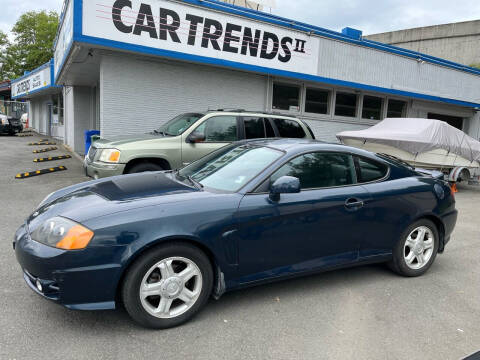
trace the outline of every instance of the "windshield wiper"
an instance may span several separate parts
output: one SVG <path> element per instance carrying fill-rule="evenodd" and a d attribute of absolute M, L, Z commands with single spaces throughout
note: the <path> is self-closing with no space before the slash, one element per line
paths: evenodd
<path fill-rule="evenodd" d="M 183 179 L 187 179 L 192 185 L 198 189 L 203 189 L 204 187 L 204 185 L 194 179 L 193 178 L 191 175 L 180 175 L 180 173 L 178 169 L 176 169 L 172 171 L 173 175 L 178 179 L 178 178 Z"/>
<path fill-rule="evenodd" d="M 204 187 L 204 185 L 194 179 L 193 178 L 191 175 L 187 175 L 186 178 L 187 179 L 197 188 L 199 189 L 203 189 Z"/>
<path fill-rule="evenodd" d="M 162 131 L 154 130 L 153 133 L 155 134 L 159 134 L 164 136 L 168 135 L 166 133 Z"/>

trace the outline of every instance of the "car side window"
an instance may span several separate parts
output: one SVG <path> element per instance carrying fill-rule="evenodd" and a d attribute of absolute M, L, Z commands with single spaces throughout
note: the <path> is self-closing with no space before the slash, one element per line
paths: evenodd
<path fill-rule="evenodd" d="M 238 132 L 237 127 L 237 118 L 234 116 L 215 116 L 207 120 L 194 130 L 195 133 L 199 133 L 205 135 L 205 142 L 230 142 L 237 141 L 238 137 L 237 136 Z"/>
<path fill-rule="evenodd" d="M 355 168 L 352 155 L 340 153 L 314 152 L 299 156 L 284 165 L 271 176 L 270 183 L 274 182 L 279 178 L 283 176 L 292 176 L 300 179 L 301 189 L 323 188 L 339 186 L 344 186 L 354 184 L 356 180 Z"/>
<path fill-rule="evenodd" d="M 244 117 L 243 119 L 245 131 L 245 139 L 250 139 L 265 138 L 265 122 L 263 118 L 251 117 Z"/>
<path fill-rule="evenodd" d="M 388 166 L 376 161 L 369 159 L 357 157 L 355 159 L 358 182 L 365 183 L 375 181 L 381 179 L 387 175 L 388 171 Z"/>
<path fill-rule="evenodd" d="M 293 120 L 275 118 L 273 120 L 278 130 L 280 137 L 285 138 L 305 138 L 306 135 L 303 129 L 299 123 Z"/>

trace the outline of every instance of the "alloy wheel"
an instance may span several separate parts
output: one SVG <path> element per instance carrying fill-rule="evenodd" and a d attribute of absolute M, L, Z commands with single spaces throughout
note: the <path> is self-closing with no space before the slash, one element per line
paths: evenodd
<path fill-rule="evenodd" d="M 406 264 L 410 269 L 417 270 L 423 268 L 430 260 L 434 251 L 434 235 L 431 229 L 426 226 L 419 226 L 410 233 L 407 238 L 404 245 L 404 259 Z"/>
<path fill-rule="evenodd" d="M 196 302 L 201 294 L 202 286 L 202 275 L 200 269 L 192 260 L 181 257 L 172 257 L 162 260 L 150 268 L 144 276 L 140 285 L 139 294 L 142 306 L 148 313 L 155 317 L 164 319 L 177 317 L 188 311 Z"/>

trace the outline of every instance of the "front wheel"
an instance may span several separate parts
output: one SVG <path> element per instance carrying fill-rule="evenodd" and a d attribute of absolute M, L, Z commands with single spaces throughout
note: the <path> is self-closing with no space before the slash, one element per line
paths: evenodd
<path fill-rule="evenodd" d="M 208 300 L 212 290 L 213 282 L 213 271 L 209 260 L 203 252 L 187 244 L 179 243 L 157 247 L 147 253 L 135 262 L 126 275 L 122 289 L 122 297 L 126 310 L 134 320 L 146 327 L 161 329 L 177 326 L 187 321 L 197 313 Z"/>
<path fill-rule="evenodd" d="M 409 226 L 405 231 L 393 251 L 393 258 L 389 265 L 394 271 L 403 276 L 412 277 L 423 275 L 432 265 L 436 257 L 439 246 L 439 235 L 438 230 L 434 223 L 426 219 L 422 219 Z"/>
<path fill-rule="evenodd" d="M 137 164 L 131 167 L 127 172 L 129 174 L 146 172 L 151 171 L 163 171 L 164 169 L 163 167 L 154 163 L 145 161 Z"/>

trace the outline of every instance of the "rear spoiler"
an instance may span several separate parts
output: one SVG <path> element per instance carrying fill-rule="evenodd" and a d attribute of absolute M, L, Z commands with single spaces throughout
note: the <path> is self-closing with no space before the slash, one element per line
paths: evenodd
<path fill-rule="evenodd" d="M 429 170 L 421 168 L 415 168 L 415 171 L 423 175 L 428 175 L 432 177 L 437 179 L 444 180 L 445 176 L 443 172 L 435 170 Z"/>

